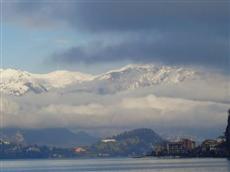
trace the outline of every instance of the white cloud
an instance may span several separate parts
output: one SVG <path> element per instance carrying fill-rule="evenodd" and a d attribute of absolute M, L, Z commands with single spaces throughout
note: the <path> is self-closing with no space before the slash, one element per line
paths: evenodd
<path fill-rule="evenodd" d="M 57 104 L 56 105 L 52 104 L 53 105 L 49 105 L 46 107 L 42 108 L 41 113 L 56 114 L 64 114 L 62 115 L 69 114 L 73 114 L 88 115 L 92 115 L 103 114 L 107 113 L 107 111 L 103 105 L 97 104 L 80 105 L 80 106 L 69 105 Z"/>
<path fill-rule="evenodd" d="M 17 106 L 6 114 L 5 112 L 4 121 L 5 125 L 25 127 L 61 127 L 82 128 L 93 129 L 91 130 L 106 128 L 126 128 L 149 127 L 160 128 L 165 127 L 172 128 L 179 127 L 190 128 L 194 127 L 201 128 L 225 127 L 226 118 L 227 116 L 226 112 L 229 106 L 227 104 L 208 101 L 200 101 L 181 98 L 156 96 L 153 93 L 146 96 L 134 96 L 124 97 L 124 95 L 96 96 L 97 100 L 92 100 L 91 97 L 85 97 L 82 95 L 77 94 L 70 100 L 66 101 L 66 97 L 59 96 L 57 95 L 47 101 L 42 101 L 40 100 L 40 104 L 35 101 L 29 105 L 27 101 L 32 99 L 32 97 L 19 103 L 21 107 Z M 75 104 L 71 103 L 76 98 Z"/>
<path fill-rule="evenodd" d="M 19 106 L 16 102 L 10 100 L 5 98 L 1 98 L 1 114 L 2 116 L 10 114 L 11 115 L 17 115 L 18 112 L 20 107 Z"/>
<path fill-rule="evenodd" d="M 124 98 L 121 104 L 123 108 L 135 111 L 141 111 L 143 115 L 143 113 L 152 114 L 151 119 L 153 121 L 168 123 L 168 125 L 173 126 L 181 126 L 186 127 L 186 126 L 190 127 L 194 126 L 203 127 L 210 127 L 223 124 L 226 119 L 226 112 L 229 107 L 228 104 L 219 103 L 208 101 L 201 101 L 185 99 L 180 98 L 164 97 L 158 97 L 154 95 L 147 95 L 149 96 L 134 98 Z"/>
<path fill-rule="evenodd" d="M 132 98 L 124 99 L 122 102 L 123 107 L 129 109 L 156 109 L 164 112 L 175 111 L 181 111 L 185 112 L 191 109 L 200 102 L 196 102 L 179 98 L 172 98 L 162 97 L 158 97 L 152 94 L 148 96 L 139 98 Z"/>

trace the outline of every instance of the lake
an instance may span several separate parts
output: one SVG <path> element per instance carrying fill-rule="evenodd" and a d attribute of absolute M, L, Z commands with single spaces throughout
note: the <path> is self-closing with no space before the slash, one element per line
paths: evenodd
<path fill-rule="evenodd" d="M 209 158 L 203 159 L 165 159 L 143 158 L 136 159 L 130 158 L 109 158 L 107 159 L 94 159 L 60 160 L 9 160 L 0 161 L 1 169 L 0 167 L 0 172 L 96 172 L 100 171 L 107 172 L 114 172 L 118 171 L 121 172 L 138 172 L 142 171 L 147 172 L 230 172 L 230 161 L 225 159 L 213 159 Z"/>

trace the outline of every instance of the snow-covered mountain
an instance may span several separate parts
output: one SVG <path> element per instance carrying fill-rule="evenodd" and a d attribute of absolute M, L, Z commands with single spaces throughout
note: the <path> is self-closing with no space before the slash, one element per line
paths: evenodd
<path fill-rule="evenodd" d="M 57 88 L 55 89 L 62 88 L 63 88 L 70 84 L 77 83 L 81 83 L 85 81 L 91 80 L 93 77 L 90 75 L 77 72 L 61 71 L 57 71 L 46 74 L 34 74 L 24 71 L 20 70 L 8 69 L 1 69 L 0 72 L 0 88 L 3 93 L 10 95 L 17 95 L 15 96 L 23 95 L 28 92 L 41 93 L 46 92 L 52 89 Z"/>
<path fill-rule="evenodd" d="M 153 86 L 165 83 L 174 83 L 174 84 L 182 82 L 188 79 L 193 79 L 197 77 L 198 73 L 192 70 L 183 68 L 165 66 L 153 65 L 139 65 L 131 64 L 133 65 L 128 65 L 122 68 L 117 70 L 113 70 L 95 77 L 95 79 L 91 82 L 95 82 L 93 85 L 102 93 L 108 93 L 126 90 L 134 90 L 134 89 L 146 87 Z"/>
<path fill-rule="evenodd" d="M 11 95 L 23 95 L 28 92 L 41 93 L 49 91 L 49 90 L 66 88 L 70 89 L 89 91 L 96 91 L 100 93 L 114 93 L 120 91 L 129 90 L 133 90 L 137 88 L 147 87 L 152 86 L 158 85 L 164 83 L 172 83 L 176 84 L 187 80 L 196 78 L 198 75 L 198 73 L 190 69 L 174 67 L 153 65 L 128 65 L 120 69 L 114 70 L 98 75 L 94 75 L 84 74 L 79 72 L 61 71 L 57 71 L 46 74 L 33 74 L 25 71 L 10 69 L 1 69 L 0 72 L 1 77 L 0 82 L 0 87 L 3 93 Z"/>

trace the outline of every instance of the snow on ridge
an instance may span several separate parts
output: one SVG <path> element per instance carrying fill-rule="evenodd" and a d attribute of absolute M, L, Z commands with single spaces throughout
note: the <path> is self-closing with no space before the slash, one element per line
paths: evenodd
<path fill-rule="evenodd" d="M 74 72 L 66 71 L 62 70 L 64 71 L 57 71 L 51 72 L 47 74 L 33 74 L 34 78 L 38 80 L 55 88 L 62 88 L 68 85 L 75 83 L 81 83 L 83 82 L 92 80 L 94 77 L 93 75 L 80 73 L 81 72 Z"/>
<path fill-rule="evenodd" d="M 44 74 L 35 74 L 20 70 L 14 69 L 0 69 L 1 80 L 0 81 L 0 87 L 3 93 L 11 95 L 15 95 L 17 96 L 22 95 L 30 91 L 31 91 L 35 93 L 40 93 L 49 91 L 50 89 L 57 88 L 62 88 L 70 84 L 75 83 L 79 83 L 90 80 L 94 77 L 93 76 L 88 74 L 84 74 L 79 72 L 59 71 L 55 71 L 50 73 Z"/>
<path fill-rule="evenodd" d="M 153 80 L 166 78 L 170 76 L 174 75 L 174 81 L 177 82 L 179 81 L 177 80 L 184 80 L 181 78 L 189 77 L 195 75 L 196 72 L 194 70 L 182 68 L 183 67 L 178 67 L 172 66 L 174 67 L 168 66 L 162 66 L 150 64 L 139 65 L 137 64 L 131 64 L 116 70 L 112 70 L 98 76 L 97 77 L 96 79 L 100 80 L 104 80 L 113 79 L 117 76 L 122 74 L 125 75 L 125 74 L 130 76 L 128 77 L 133 77 L 137 78 L 139 76 L 143 79 Z M 129 79 L 131 78 L 126 78 Z"/>
<path fill-rule="evenodd" d="M 151 64 L 130 64 L 119 69 L 113 70 L 97 75 L 83 74 L 85 73 L 66 71 L 56 71 L 45 74 L 34 74 L 24 71 L 20 70 L 8 69 L 0 69 L 0 71 L 2 78 L 2 82 L 0 82 L 0 87 L 4 93 L 12 95 L 23 95 L 28 92 L 41 93 L 46 92 L 53 89 L 60 89 L 65 88 L 69 86 L 73 86 L 72 88 L 78 87 L 85 83 L 86 83 L 86 90 L 92 91 L 99 90 L 99 92 L 108 93 L 112 93 L 124 90 L 132 90 L 137 88 L 158 85 L 162 83 L 178 83 L 182 82 L 187 79 L 192 79 L 198 74 L 193 70 L 189 69 L 180 67 L 163 66 Z"/>

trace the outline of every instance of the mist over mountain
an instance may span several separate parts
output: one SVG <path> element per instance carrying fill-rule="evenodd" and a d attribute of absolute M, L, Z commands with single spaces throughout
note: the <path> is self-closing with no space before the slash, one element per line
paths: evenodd
<path fill-rule="evenodd" d="M 212 73 L 191 68 L 175 66 L 164 66 L 152 64 L 132 64 L 124 67 L 106 72 L 98 75 L 84 74 L 79 72 L 61 71 L 52 72 L 47 74 L 33 74 L 25 71 L 10 69 L 1 70 L 2 79 L 0 85 L 3 95 L 2 102 L 4 107 L 1 116 L 3 120 L 3 127 L 30 128 L 71 128 L 79 130 L 85 130 L 97 133 L 105 133 L 109 135 L 118 128 L 126 129 L 135 128 L 152 128 L 153 125 L 159 131 L 168 137 L 170 131 L 174 131 L 178 128 L 185 131 L 182 135 L 193 133 L 198 137 L 202 137 L 210 133 L 215 137 L 215 133 L 222 131 L 226 118 L 226 111 L 229 107 L 229 98 L 226 89 L 229 83 L 229 78 L 223 74 L 219 73 Z"/>

